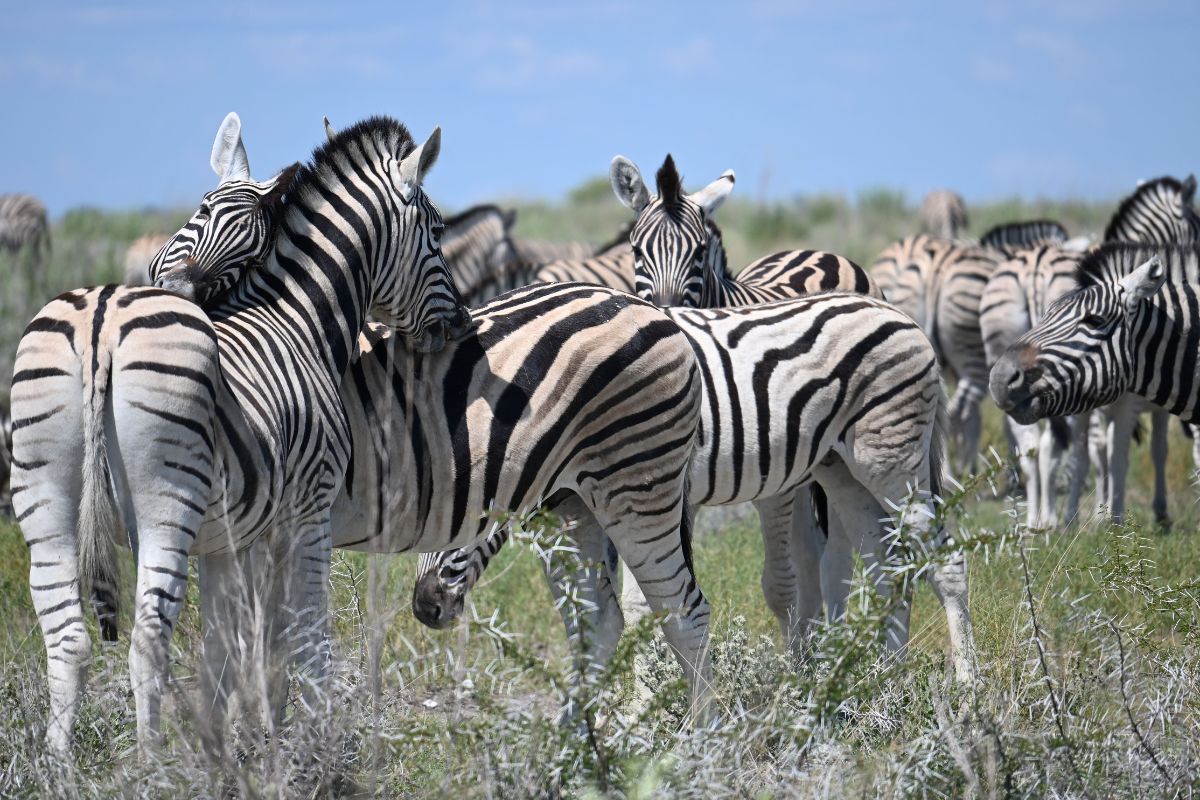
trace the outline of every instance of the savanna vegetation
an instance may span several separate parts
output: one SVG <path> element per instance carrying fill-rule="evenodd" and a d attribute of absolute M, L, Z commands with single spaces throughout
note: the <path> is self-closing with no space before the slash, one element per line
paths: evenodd
<path fill-rule="evenodd" d="M 199 640 L 195 584 L 175 639 L 174 691 L 164 714 L 167 742 L 152 758 L 138 760 L 127 666 L 129 620 L 117 646 L 97 646 L 72 766 L 58 762 L 45 752 L 45 655 L 27 587 L 28 555 L 16 523 L 0 521 L 0 700 L 0 796 L 300 796 L 626 796 L 630 797 L 1191 796 L 1200 784 L 1200 607 L 1196 598 L 1200 542 L 1189 443 L 1174 427 L 1169 473 L 1173 527 L 1155 529 L 1146 510 L 1152 475 L 1144 444 L 1135 451 L 1128 524 L 1116 527 L 1093 517 L 1055 531 L 1027 531 L 999 454 L 967 486 L 949 492 L 941 514 L 971 558 L 972 606 L 982 680 L 970 690 L 953 684 L 945 658 L 945 619 L 927 587 L 917 581 L 911 645 L 903 661 L 888 657 L 879 646 L 887 602 L 860 584 L 847 619 L 817 628 L 804 663 L 791 662 L 758 587 L 763 552 L 753 514 L 703 510 L 696 546 L 698 577 L 715 610 L 712 640 L 720 713 L 710 725 L 697 730 L 683 723 L 686 695 L 676 667 L 649 625 L 629 631 L 609 672 L 572 685 L 573 653 L 541 573 L 541 560 L 570 565 L 574 556 L 557 545 L 552 521 L 534 525 L 503 553 L 469 601 L 465 622 L 443 633 L 423 629 L 408 610 L 416 558 L 334 555 L 335 677 L 315 713 L 291 706 L 292 722 L 267 738 L 248 720 L 230 741 L 201 736 L 203 715 L 191 702 Z M 799 244 L 836 251 L 865 264 L 891 240 L 917 229 L 914 199 L 880 189 L 852 199 L 822 194 L 769 204 L 734 200 L 718 213 L 733 264 Z M 55 221 L 52 256 L 39 266 L 21 257 L 0 262 L 0 369 L 7 375 L 22 327 L 46 299 L 67 288 L 117 279 L 125 245 L 140 234 L 179 226 L 187 214 L 74 211 Z M 519 202 L 518 235 L 606 241 L 627 217 L 603 179 L 578 187 L 562 204 Z M 1011 201 L 971 206 L 972 236 L 995 223 L 1043 216 L 1059 219 L 1074 234 L 1101 231 L 1114 204 Z M 892 580 L 911 581 L 938 555 L 904 540 Z M 985 400 L 985 447 L 1002 451 L 1001 417 Z M 578 726 L 556 724 L 567 702 L 583 710 Z M 649 687 L 649 706 L 631 702 Z"/>

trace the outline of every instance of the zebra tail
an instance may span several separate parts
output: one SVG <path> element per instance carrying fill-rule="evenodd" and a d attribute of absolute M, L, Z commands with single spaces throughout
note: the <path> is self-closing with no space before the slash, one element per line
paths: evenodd
<path fill-rule="evenodd" d="M 110 350 L 104 348 L 92 358 L 96 366 L 89 381 L 84 383 L 82 490 L 79 506 L 78 539 L 81 586 L 90 586 L 92 604 L 99 620 L 103 641 L 113 642 L 117 640 L 117 616 L 119 608 L 119 565 L 115 544 L 119 520 L 114 498 L 111 493 L 105 434 L 104 416 L 108 406 L 112 363 Z"/>

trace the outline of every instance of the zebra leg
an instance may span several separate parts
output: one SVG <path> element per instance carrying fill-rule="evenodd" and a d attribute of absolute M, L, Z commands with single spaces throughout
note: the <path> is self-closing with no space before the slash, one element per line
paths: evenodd
<path fill-rule="evenodd" d="M 821 574 L 821 560 L 829 534 L 828 529 L 833 523 L 834 514 L 827 511 L 821 513 L 826 519 L 825 529 L 818 522 L 816 503 L 820 491 L 819 501 L 828 509 L 828 498 L 816 483 L 795 491 L 791 527 L 791 555 L 797 582 L 797 601 L 795 614 L 801 626 L 799 630 L 800 637 L 796 644 L 803 656 L 809 623 L 821 613 L 822 597 Z"/>
<path fill-rule="evenodd" d="M 1055 418 L 1048 421 L 1041 433 L 1038 451 L 1038 465 L 1037 469 L 1040 486 L 1039 526 L 1052 527 L 1057 525 L 1057 475 L 1069 437 L 1069 431 L 1063 428 L 1069 423 L 1063 418 Z"/>
<path fill-rule="evenodd" d="M 1071 418 L 1071 442 L 1070 446 L 1071 462 L 1070 484 L 1065 516 L 1066 525 L 1074 524 L 1078 516 L 1079 506 L 1090 465 L 1089 452 L 1089 431 L 1093 412 L 1085 412 Z"/>
<path fill-rule="evenodd" d="M 802 641 L 807 618 L 801 618 L 798 606 L 799 590 L 792 552 L 792 531 L 796 521 L 793 517 L 793 508 L 796 501 L 792 493 L 753 501 L 761 522 L 764 558 L 761 580 L 761 586 L 767 605 L 777 619 L 785 645 L 796 653 Z M 793 494 L 808 494 L 807 488 Z"/>
<path fill-rule="evenodd" d="M 1109 471 L 1109 493 L 1110 511 L 1113 521 L 1120 522 L 1124 517 L 1126 483 L 1133 432 L 1137 422 L 1137 415 L 1134 408 L 1134 399 L 1132 395 L 1126 395 L 1111 407 L 1113 411 L 1108 433 Z"/>
<path fill-rule="evenodd" d="M 575 569 L 561 563 L 546 563 L 546 576 L 563 620 L 569 638 L 576 646 L 576 667 L 573 679 L 577 684 L 599 674 L 609 661 L 621 635 L 624 625 L 608 562 L 610 541 L 587 508 L 573 498 L 555 509 L 577 523 L 566 534 L 578 550 L 579 566 Z M 577 717 L 580 709 L 569 706 L 564 712 L 564 723 Z M 566 603 L 567 597 L 576 598 L 578 603 Z"/>
<path fill-rule="evenodd" d="M 1096 503 L 1096 514 L 1107 516 L 1111 505 L 1111 471 L 1108 445 L 1109 411 L 1106 409 L 1099 413 L 1093 412 L 1090 417 L 1087 433 L 1087 443 L 1089 458 L 1097 473 L 1095 485 Z"/>
<path fill-rule="evenodd" d="M 1167 482 L 1168 436 L 1171 417 L 1168 412 L 1156 409 L 1151 414 L 1151 430 L 1150 451 L 1155 471 L 1154 493 L 1152 506 L 1157 524 L 1165 529 L 1171 525 L 1168 513 Z"/>
<path fill-rule="evenodd" d="M 881 566 L 887 561 L 881 522 L 888 515 L 873 495 L 850 471 L 840 457 L 827 457 L 813 473 L 829 497 L 831 513 L 830 540 L 822 566 L 822 582 L 831 589 L 826 602 L 832 619 L 844 614 L 855 551 L 861 555 L 868 574 L 881 596 L 890 597 L 892 586 Z M 907 643 L 908 633 L 909 599 L 900 597 L 887 623 L 886 644 L 889 650 L 898 650 Z"/>
<path fill-rule="evenodd" d="M 252 603 L 248 586 L 244 584 L 241 560 L 231 554 L 204 555 L 198 559 L 199 585 L 202 620 L 202 651 L 201 700 L 209 714 L 210 731 L 216 738 L 222 735 L 228 703 L 237 684 L 243 656 L 240 640 L 242 628 L 242 616 L 250 611 Z"/>
<path fill-rule="evenodd" d="M 696 581 L 691 556 L 691 512 L 685 496 L 680 496 L 672 506 L 681 509 L 679 514 L 662 513 L 662 503 L 653 501 L 656 512 L 638 513 L 640 509 L 613 515 L 607 508 L 590 505 L 598 523 L 609 535 L 633 578 L 637 581 L 651 610 L 670 612 L 663 624 L 663 632 L 675 654 L 690 688 L 692 713 L 698 719 L 706 719 L 711 713 L 712 674 L 708 640 L 710 608 Z"/>
<path fill-rule="evenodd" d="M 1200 425 L 1196 425 L 1191 423 L 1185 423 L 1191 435 L 1192 441 L 1193 465 L 1192 480 L 1193 486 L 1200 485 Z"/>
<path fill-rule="evenodd" d="M 1019 464 L 1024 480 L 1027 524 L 1031 527 L 1039 527 L 1044 524 L 1041 518 L 1041 484 L 1039 472 L 1040 440 L 1040 429 L 1038 424 L 1028 425 L 1021 425 L 1006 416 L 1005 424 L 1014 442 Z"/>

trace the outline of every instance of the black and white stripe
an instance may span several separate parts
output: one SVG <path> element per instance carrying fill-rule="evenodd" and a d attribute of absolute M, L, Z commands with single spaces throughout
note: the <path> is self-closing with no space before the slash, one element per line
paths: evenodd
<path fill-rule="evenodd" d="M 66 293 L 48 304 L 28 326 L 18 349 L 12 391 L 14 507 L 31 553 L 31 590 L 47 647 L 51 710 L 47 739 L 55 750 L 66 751 L 91 653 L 79 595 L 87 584 L 112 592 L 118 526 L 124 527 L 139 566 L 129 661 L 141 744 L 154 738 L 167 665 L 167 646 L 185 598 L 189 554 L 201 555 L 201 591 L 205 624 L 205 676 L 221 699 L 229 676 L 225 651 L 241 574 L 238 554 L 261 538 L 277 564 L 265 578 L 265 647 L 277 657 L 291 651 L 319 678 L 328 657 L 326 626 L 331 511 L 351 459 L 351 436 L 338 391 L 369 310 L 417 346 L 433 348 L 466 329 L 470 317 L 459 301 L 439 251 L 440 215 L 419 187 L 439 148 L 438 131 L 418 148 L 402 124 L 382 117 L 362 122 L 315 152 L 309 167 L 292 166 L 264 184 L 252 184 L 240 138 L 240 122 L 231 114 L 218 132 L 212 163 L 222 180 L 179 235 L 165 247 L 155 266 L 157 280 L 201 299 L 230 284 L 225 260 L 262 261 L 242 275 L 230 293 L 205 312 L 181 296 L 160 289 L 109 286 Z M 244 225 L 247 213 L 270 217 L 285 191 L 289 196 L 277 228 Z M 287 683 L 276 678 L 269 683 L 276 711 Z"/>
<path fill-rule="evenodd" d="M 1036 220 L 1024 222 L 1010 223 L 998 225 L 987 231 L 979 240 L 982 247 L 998 251 L 1008 257 L 1012 257 L 1021 252 L 1045 244 L 1059 245 L 1067 241 L 1068 233 L 1059 222 L 1049 220 Z"/>
<path fill-rule="evenodd" d="M 981 299 L 980 321 L 989 367 L 995 364 L 1010 345 L 1039 322 L 1051 304 L 1077 288 L 1076 273 L 1082 255 L 1064 251 L 1050 244 L 1043 244 L 1032 248 L 1020 250 L 997 268 L 988 281 Z M 1011 418 L 1005 419 L 1010 441 L 1014 445 L 1025 480 L 1028 523 L 1034 527 L 1050 527 L 1057 524 L 1056 487 L 1056 472 L 1070 432 L 1070 422 L 1064 418 L 1053 418 L 1046 427 L 1021 425 Z M 1086 428 L 1077 431 L 1076 472 L 1066 515 L 1068 520 L 1075 516 L 1086 462 Z"/>
<path fill-rule="evenodd" d="M 1000 253 L 968 243 L 918 234 L 894 243 L 880 254 L 869 271 L 886 298 L 920 324 L 935 346 L 944 369 L 955 377 L 957 384 L 949 406 L 951 433 L 958 443 L 956 459 L 959 472 L 970 472 L 977 457 L 982 426 L 979 404 L 986 392 L 988 371 L 979 320 L 980 299 L 988 279 L 1002 259 Z"/>
<path fill-rule="evenodd" d="M 991 392 L 1002 409 L 1023 424 L 1052 416 L 1078 413 L 1110 404 L 1125 393 L 1132 393 L 1192 424 L 1200 419 L 1200 247 L 1109 243 L 1088 255 L 1078 268 L 1080 290 L 1055 302 L 1040 323 L 1014 343 L 994 366 L 991 377 Z"/>

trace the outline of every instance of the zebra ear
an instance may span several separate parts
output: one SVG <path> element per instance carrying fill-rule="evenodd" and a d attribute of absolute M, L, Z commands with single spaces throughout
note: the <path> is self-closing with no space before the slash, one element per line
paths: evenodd
<path fill-rule="evenodd" d="M 1185 205 L 1192 205 L 1197 185 L 1197 181 L 1194 174 L 1189 174 L 1187 178 L 1182 183 L 1182 198 Z"/>
<path fill-rule="evenodd" d="M 436 127 L 425 142 L 400 161 L 398 168 L 400 185 L 400 190 L 406 200 L 411 196 L 413 190 L 421 185 L 428 171 L 436 161 L 440 152 L 440 144 L 441 132 L 440 127 Z"/>
<path fill-rule="evenodd" d="M 1124 303 L 1126 314 L 1133 314 L 1140 302 L 1151 297 L 1161 289 L 1166 280 L 1166 272 L 1158 256 L 1156 255 L 1119 280 L 1119 284 L 1124 293 Z"/>
<path fill-rule="evenodd" d="M 726 170 L 720 177 L 701 190 L 691 195 L 689 199 L 701 206 L 707 215 L 714 213 L 724 202 L 732 191 L 735 183 L 735 173 L 731 170 Z"/>
<path fill-rule="evenodd" d="M 301 165 L 299 161 L 282 169 L 277 175 L 265 182 L 264 186 L 268 187 L 266 192 L 259 201 L 260 206 L 275 206 L 281 201 L 285 193 L 290 186 Z"/>
<path fill-rule="evenodd" d="M 632 210 L 635 214 L 639 214 L 649 202 L 649 194 L 639 169 L 629 160 L 619 155 L 612 160 L 610 168 L 610 182 L 617 197 L 623 205 Z"/>
<path fill-rule="evenodd" d="M 241 120 L 235 112 L 230 112 L 225 118 L 219 128 L 214 142 L 210 159 L 210 165 L 219 178 L 219 185 L 232 180 L 250 180 L 250 171 L 247 155 L 241 137 Z"/>
<path fill-rule="evenodd" d="M 509 232 L 515 224 L 517 219 L 518 213 L 516 209 L 501 211 L 502 224 L 506 232 Z"/>
<path fill-rule="evenodd" d="M 335 137 L 337 133 L 327 116 L 323 116 L 323 121 L 325 133 L 328 141 L 332 141 Z"/>

